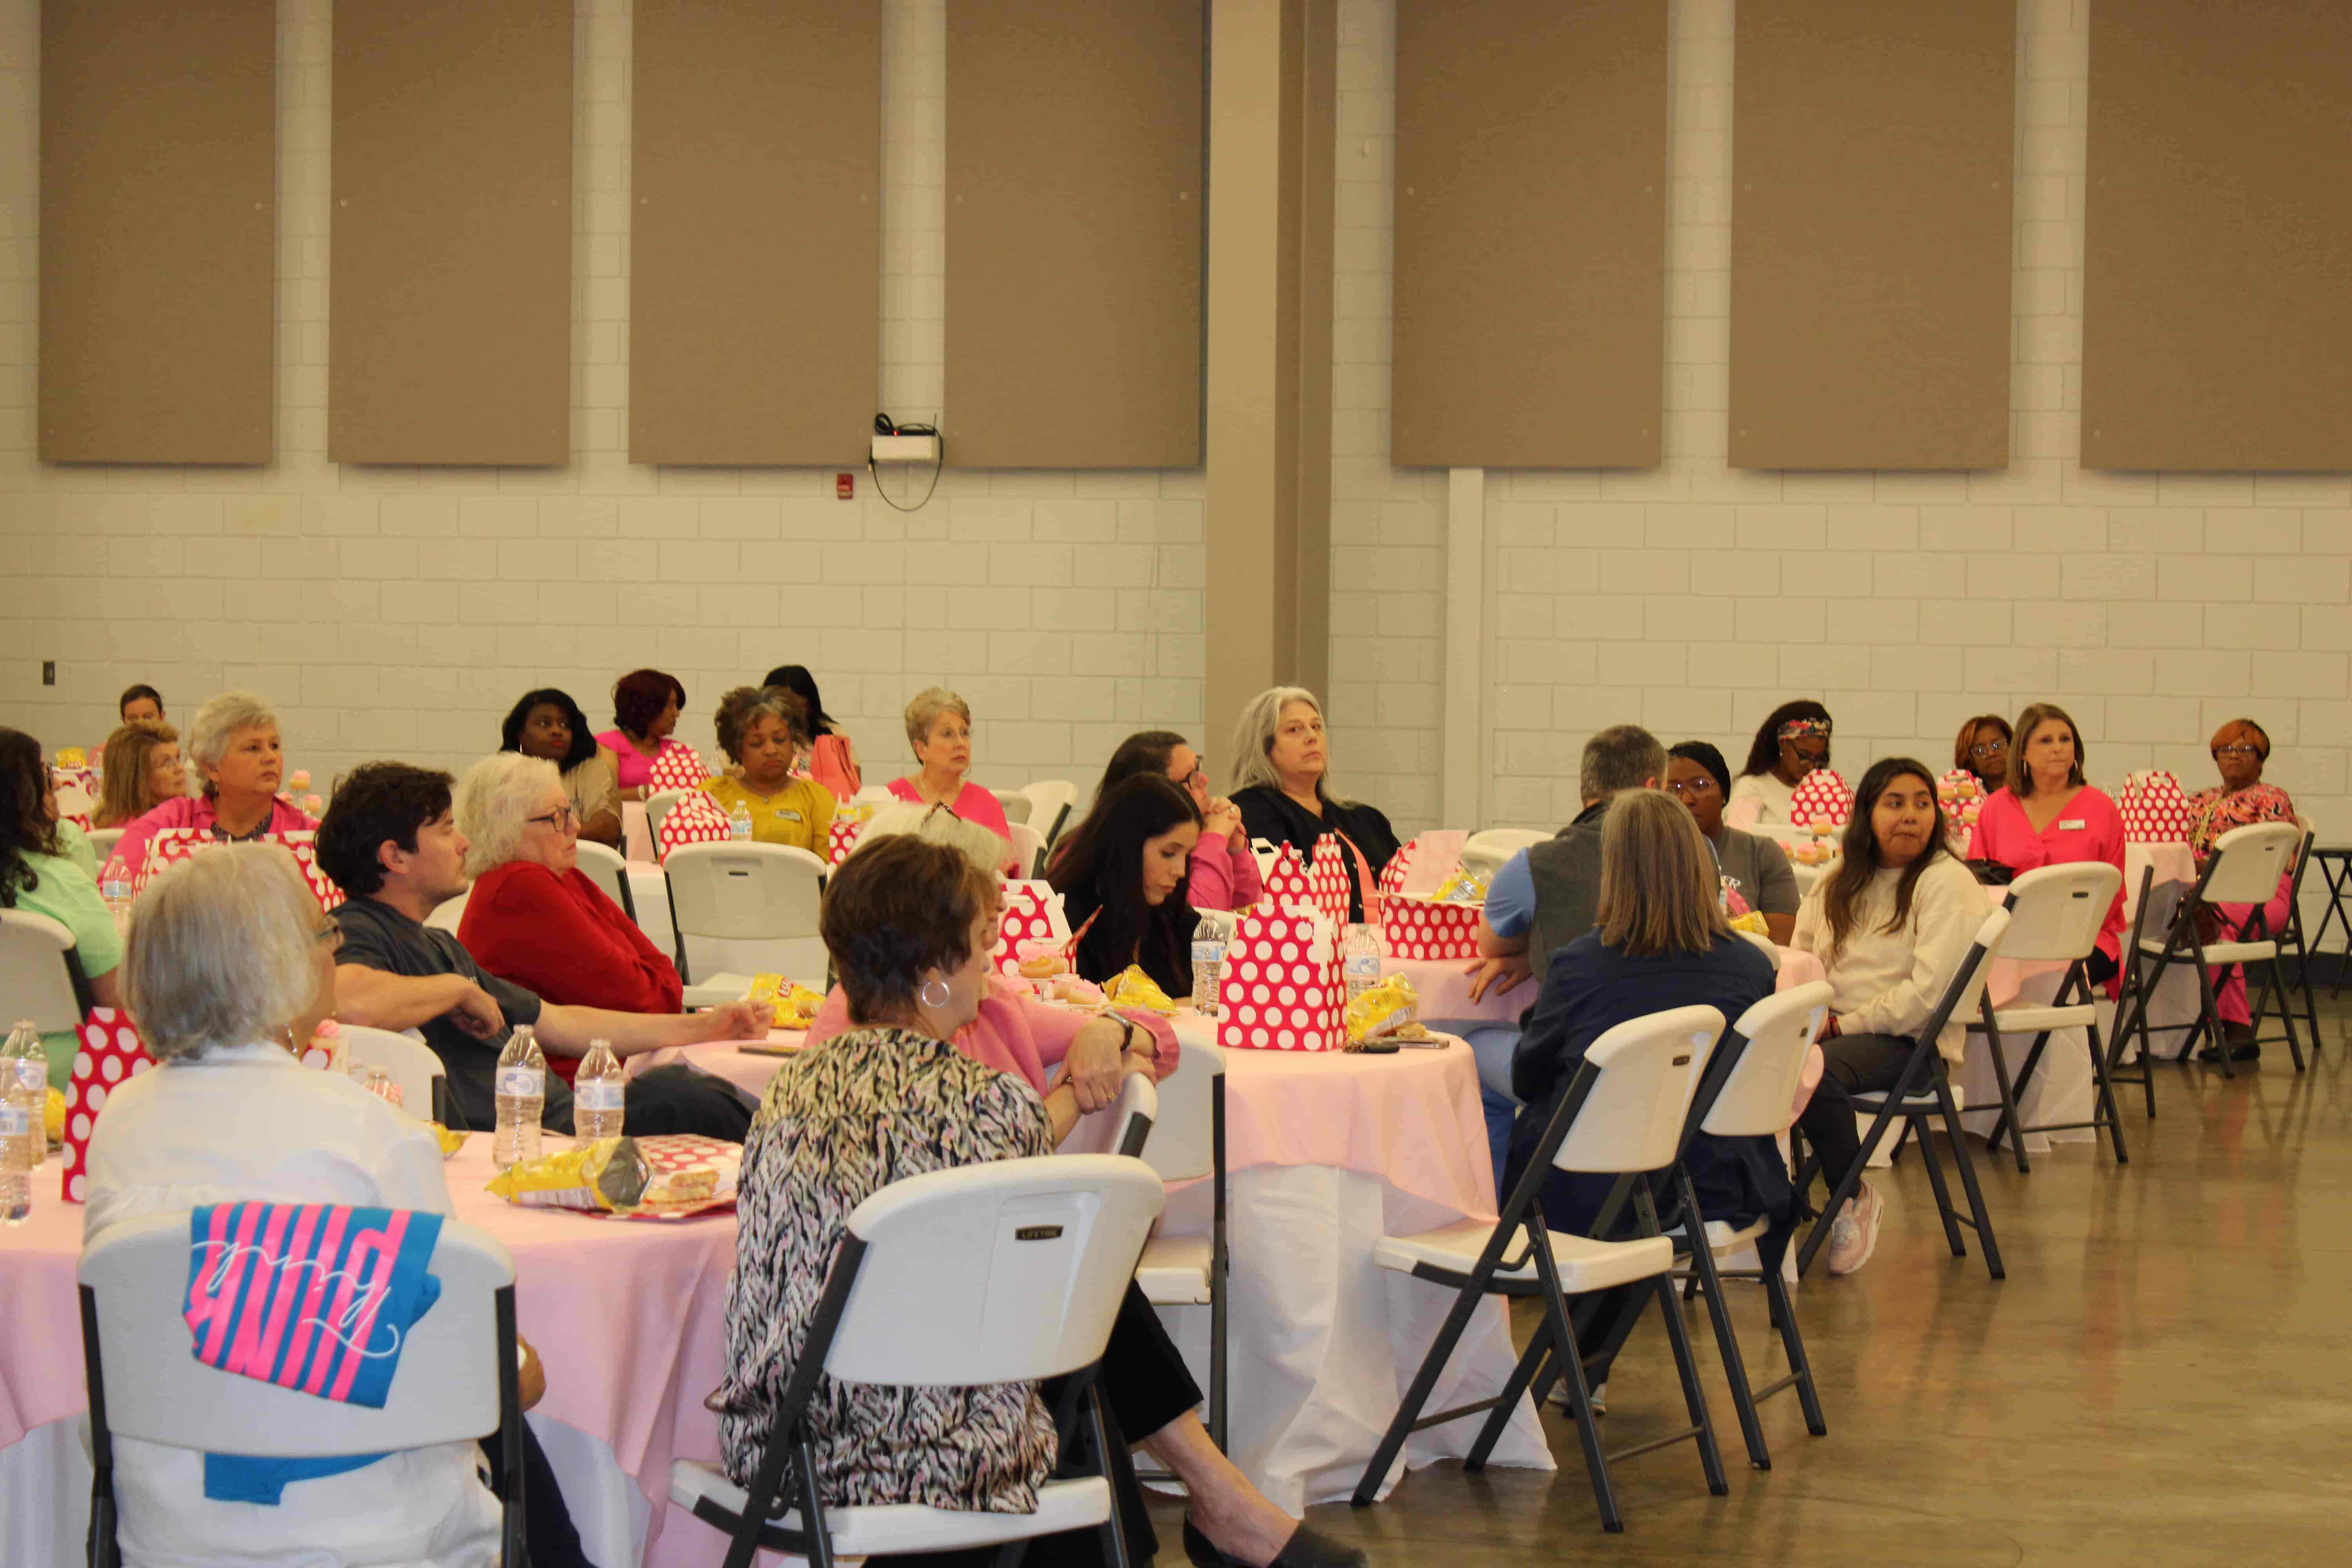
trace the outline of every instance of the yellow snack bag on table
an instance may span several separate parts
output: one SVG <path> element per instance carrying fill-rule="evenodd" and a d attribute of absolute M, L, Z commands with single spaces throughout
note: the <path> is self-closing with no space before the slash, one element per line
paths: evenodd
<path fill-rule="evenodd" d="M 1751 910 L 1727 921 L 1732 931 L 1769 937 L 1769 928 L 1761 912 Z"/>
<path fill-rule="evenodd" d="M 804 1030 L 810 1026 L 824 997 L 779 973 L 764 973 L 755 975 L 746 1000 L 768 1004 L 772 1011 L 774 1027 Z"/>
<path fill-rule="evenodd" d="M 1457 867 L 1443 882 L 1432 897 L 1435 901 L 1447 902 L 1484 903 L 1488 896 L 1488 879 L 1465 868 Z"/>
<path fill-rule="evenodd" d="M 52 1143 L 63 1143 L 68 1104 L 63 1094 L 53 1087 L 46 1090 L 44 1112 L 44 1128 L 47 1141 Z"/>
<path fill-rule="evenodd" d="M 492 1177 L 485 1189 L 518 1205 L 556 1207 L 589 1212 L 633 1213 L 645 1200 L 651 1173 L 631 1138 L 605 1139 L 519 1163 Z"/>
<path fill-rule="evenodd" d="M 1417 1023 L 1418 993 L 1403 974 L 1391 974 L 1360 994 L 1346 1005 L 1345 1012 L 1348 1037 L 1352 1046 L 1385 1037 L 1423 1034 Z"/>
<path fill-rule="evenodd" d="M 466 1138 L 466 1133 L 453 1131 L 438 1122 L 429 1124 L 436 1135 L 446 1161 L 452 1158 L 462 1150 Z"/>
<path fill-rule="evenodd" d="M 1163 1015 L 1173 1015 L 1177 1010 L 1176 1005 L 1139 965 L 1130 965 L 1104 987 L 1107 1001 L 1110 1005 L 1141 1008 Z"/>

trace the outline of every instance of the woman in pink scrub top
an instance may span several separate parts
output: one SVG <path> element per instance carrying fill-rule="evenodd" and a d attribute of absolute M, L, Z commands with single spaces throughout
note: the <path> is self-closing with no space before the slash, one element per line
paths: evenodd
<path fill-rule="evenodd" d="M 906 731 L 919 766 L 917 773 L 892 781 L 887 787 L 895 798 L 909 803 L 944 805 L 959 818 L 987 827 L 1010 844 L 1010 828 L 1002 805 L 990 791 L 966 779 L 971 755 L 970 708 L 960 696 L 942 688 L 929 688 L 914 697 L 905 710 Z"/>
<path fill-rule="evenodd" d="M 2069 715 L 2053 703 L 2030 705 L 2019 717 L 2014 731 L 2017 741 L 2003 787 L 1991 793 L 1982 806 L 1969 847 L 1969 859 L 1996 861 L 2021 872 L 2049 865 L 2102 860 L 2123 871 L 2124 831 L 2120 812 L 2113 799 L 2085 782 L 2083 742 Z M 2119 889 L 2085 967 L 2092 981 L 2115 987 L 2124 921 L 2123 890 Z"/>

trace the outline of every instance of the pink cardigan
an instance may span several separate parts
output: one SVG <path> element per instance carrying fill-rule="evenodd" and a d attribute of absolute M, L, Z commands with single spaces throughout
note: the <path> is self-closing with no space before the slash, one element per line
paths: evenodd
<path fill-rule="evenodd" d="M 2026 816 L 2023 802 L 2009 788 L 1995 791 L 1984 801 L 1967 851 L 1969 858 L 1996 861 L 2021 872 L 2057 864 L 2103 860 L 2123 872 L 2125 835 L 2118 807 L 2102 790 L 2082 786 L 2047 829 L 2036 835 Z M 2124 921 L 2124 889 L 2119 889 L 2098 935 L 2097 949 L 2118 961 Z"/>
<path fill-rule="evenodd" d="M 1010 843 L 1010 827 L 1002 805 L 989 790 L 968 780 L 949 807 L 957 817 L 984 826 Z M 887 787 L 895 799 L 913 804 L 925 804 L 926 800 L 913 778 L 902 777 L 890 782 Z"/>
<path fill-rule="evenodd" d="M 1232 848 L 1230 842 L 1202 837 L 1190 855 L 1186 900 L 1195 910 L 1232 910 L 1255 904 L 1264 896 L 1263 879 L 1255 855 L 1245 841 L 1240 849 Z"/>
<path fill-rule="evenodd" d="M 171 827 L 210 829 L 216 821 L 216 808 L 210 797 L 199 796 L 168 800 L 127 825 L 99 880 L 134 879 L 144 862 L 150 840 L 155 833 Z M 273 798 L 267 834 L 272 837 L 290 831 L 315 831 L 319 823 L 280 797 Z"/>
<path fill-rule="evenodd" d="M 1041 1097 L 1046 1092 L 1048 1069 L 1062 1063 L 1077 1031 L 1090 1019 L 1090 1015 L 1052 1005 L 1010 989 L 1000 976 L 992 976 L 975 1020 L 956 1034 L 954 1044 L 969 1057 L 992 1068 L 1024 1078 Z M 1155 1078 L 1163 1079 L 1175 1070 L 1180 1051 L 1171 1027 L 1165 1018 L 1145 1010 L 1121 1010 L 1121 1016 L 1141 1026 L 1153 1040 Z M 828 994 L 807 1032 L 806 1044 L 815 1046 L 851 1028 L 844 993 L 837 984 Z"/>

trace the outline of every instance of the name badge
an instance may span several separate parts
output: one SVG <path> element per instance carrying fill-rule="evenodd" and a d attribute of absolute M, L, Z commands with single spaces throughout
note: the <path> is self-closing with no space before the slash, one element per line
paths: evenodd
<path fill-rule="evenodd" d="M 779 807 L 776 814 L 780 819 L 788 821 L 798 822 L 804 820 L 802 815 L 796 811 Z"/>
<path fill-rule="evenodd" d="M 2059 822 L 2058 826 L 2061 830 L 2084 830 L 2086 826 L 2086 819 L 2063 819 Z"/>

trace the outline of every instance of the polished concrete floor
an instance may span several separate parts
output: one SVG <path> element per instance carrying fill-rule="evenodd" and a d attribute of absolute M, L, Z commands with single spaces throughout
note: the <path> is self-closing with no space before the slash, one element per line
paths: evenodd
<path fill-rule="evenodd" d="M 1888 1214 L 1874 1258 L 1860 1274 L 1832 1280 L 1817 1266 L 1797 1300 L 1830 1430 L 1809 1437 L 1791 1392 L 1762 1407 L 1773 1469 L 1748 1468 L 1702 1306 L 1686 1307 L 1731 1490 L 1711 1498 L 1687 1442 L 1613 1466 L 1625 1533 L 1602 1533 L 1571 1423 L 1545 1413 L 1559 1471 L 1466 1473 L 1452 1463 L 1413 1472 L 1378 1507 L 1318 1506 L 1309 1522 L 1366 1547 L 1374 1563 L 1503 1564 L 1541 1558 L 1635 1563 L 1902 1564 L 2336 1563 L 2352 1542 L 2352 1089 L 2345 1073 L 2352 997 L 2335 1006 L 2322 995 L 2320 1059 L 2300 1076 L 2279 1044 L 2232 1084 L 2210 1068 L 2158 1068 L 2157 1119 L 2146 1121 L 2137 1088 L 2125 1101 L 2129 1165 L 2085 1144 L 2061 1145 L 2024 1175 L 1975 1146 L 2009 1277 L 1991 1281 L 1979 1255 L 1950 1256 L 1916 1155 L 1887 1173 Z M 1616 1365 L 1602 1436 L 1613 1450 L 1685 1423 L 1673 1363 L 1654 1311 Z M 1733 1290 L 1750 1372 L 1760 1383 L 1784 1371 L 1753 1287 Z M 1163 1518 L 1161 1563 L 1181 1563 L 1172 1509 Z"/>

